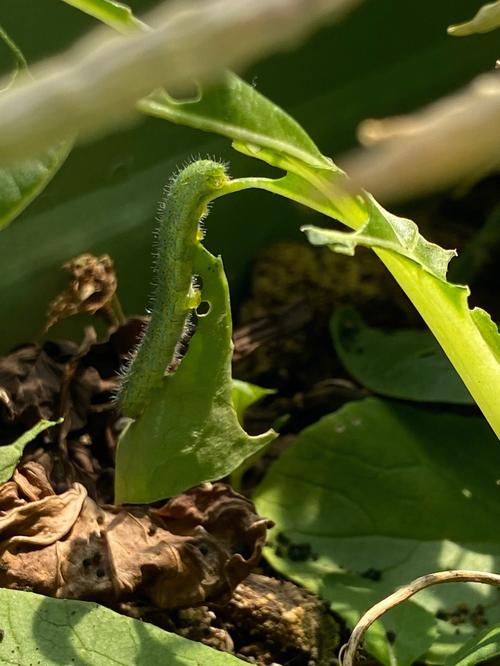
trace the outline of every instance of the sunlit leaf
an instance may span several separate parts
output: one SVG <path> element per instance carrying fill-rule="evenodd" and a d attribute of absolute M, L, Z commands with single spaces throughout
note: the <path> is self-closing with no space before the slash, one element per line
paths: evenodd
<path fill-rule="evenodd" d="M 135 17 L 129 6 L 115 0 L 63 0 L 63 1 L 92 16 L 120 32 L 126 33 L 136 29 L 147 29 L 147 26 L 141 21 Z"/>
<path fill-rule="evenodd" d="M 129 666 L 134 663 L 143 666 L 155 666 L 163 663 L 172 666 L 235 666 L 244 663 L 239 659 L 201 644 L 162 630 L 150 624 L 124 616 L 97 604 L 82 601 L 54 599 L 28 592 L 0 589 L 0 665 L 24 666 L 40 664 L 51 666 L 71 664 L 77 666 Z"/>
<path fill-rule="evenodd" d="M 35 439 L 41 433 L 48 428 L 61 422 L 62 419 L 57 421 L 42 420 L 21 436 L 13 443 L 9 445 L 0 446 L 0 484 L 9 480 L 22 456 L 25 446 Z"/>
<path fill-rule="evenodd" d="M 414 222 L 389 213 L 367 193 L 351 193 L 346 176 L 326 157 L 317 157 L 315 145 L 302 149 L 307 145 L 303 130 L 289 124 L 289 117 L 252 87 L 242 85 L 231 75 L 224 83 L 198 100 L 181 104 L 181 110 L 174 118 L 169 98 L 155 100 L 156 114 L 198 128 L 223 134 L 232 139 L 235 149 L 289 172 L 286 177 L 275 181 L 261 178 L 252 179 L 252 186 L 277 193 L 310 206 L 354 229 L 354 233 L 307 225 L 303 228 L 312 244 L 326 245 L 336 252 L 352 255 L 358 243 L 372 248 L 393 275 L 426 322 L 498 436 L 500 436 L 500 411 L 496 397 L 500 392 L 500 334 L 487 314 L 477 309 L 470 310 L 468 304 L 469 288 L 449 283 L 446 278 L 447 265 L 456 252 L 444 249 L 422 237 Z M 251 140 L 245 135 L 249 127 L 258 127 Z"/>
<path fill-rule="evenodd" d="M 200 318 L 186 354 L 177 370 L 164 378 L 162 387 L 156 391 L 141 417 L 131 423 L 120 439 L 117 452 L 115 493 L 117 502 L 146 503 L 172 496 L 202 482 L 220 479 L 240 466 L 242 462 L 275 438 L 276 434 L 272 430 L 258 436 L 248 436 L 239 423 L 236 411 L 232 403 L 231 361 L 232 357 L 232 330 L 228 288 L 221 260 L 214 257 L 200 245 L 195 273 L 201 276 L 203 286 L 202 297 L 210 306 L 209 313 Z"/>
<path fill-rule="evenodd" d="M 408 258 L 419 264 L 423 269 L 442 280 L 446 280 L 446 274 L 449 262 L 457 253 L 453 250 L 445 250 L 437 245 L 428 241 L 420 235 L 417 225 L 413 221 L 393 215 L 384 209 L 371 197 L 366 197 L 367 220 L 362 227 L 353 232 L 346 232 L 312 226 L 301 227 L 312 245 L 326 245 L 336 252 L 353 256 L 358 245 L 371 248 L 386 249 Z"/>
<path fill-rule="evenodd" d="M 375 602 L 421 574 L 456 568 L 495 571 L 500 570 L 500 538 L 495 528 L 500 491 L 500 450 L 496 439 L 482 419 L 426 411 L 374 399 L 349 404 L 304 430 L 293 445 L 273 464 L 255 496 L 258 511 L 276 523 L 266 555 L 274 568 L 328 599 L 335 610 L 343 615 L 351 626 Z M 441 663 L 485 623 L 500 622 L 500 599 L 497 591 L 488 585 L 454 584 L 430 587 L 400 607 L 401 617 L 390 611 L 367 637 L 367 647 L 386 664 L 390 664 L 389 654 L 393 650 L 398 666 L 409 665 L 431 649 L 430 663 Z M 455 617 L 464 603 L 467 609 L 458 625 L 438 618 Z M 385 631 L 395 632 L 387 639 Z"/>
<path fill-rule="evenodd" d="M 265 147 L 277 152 L 293 156 L 309 164 L 320 167 L 331 167 L 330 161 L 322 155 L 311 139 L 295 120 L 269 100 L 257 93 L 255 89 L 234 74 L 228 73 L 223 83 L 200 94 L 199 98 L 188 101 L 177 101 L 162 90 L 156 91 L 138 103 L 138 108 L 143 112 L 181 124 L 223 135 L 246 145 L 250 151 Z"/>
<path fill-rule="evenodd" d="M 64 141 L 55 146 L 51 147 L 38 156 L 13 164 L 8 168 L 0 168 L 0 230 L 9 225 L 31 202 L 46 186 L 65 160 L 71 148 L 70 142 Z M 0 92 L 7 90 L 22 74 L 26 75 L 27 69 L 26 62 L 22 53 L 14 42 L 0 26 L 0 38 L 9 49 L 14 60 L 15 68 L 8 87 Z"/>
<path fill-rule="evenodd" d="M 142 124 L 78 147 L 40 200 L 24 212 L 21 225 L 10 225 L 0 243 L 0 261 L 3 279 L 0 288 L 0 320 L 10 324 L 0 327 L 0 345 L 4 350 L 23 339 L 33 338 L 43 328 L 46 305 L 63 285 L 58 266 L 75 255 L 88 251 L 111 253 L 119 273 L 120 297 L 127 312 L 142 312 L 149 283 L 151 261 L 149 232 L 166 174 L 195 154 L 216 155 L 231 162 L 232 173 L 249 173 L 248 160 L 228 151 L 222 140 L 147 118 Z M 451 40 L 443 28 L 452 16 L 467 16 L 470 11 L 470 0 L 447 0 L 434 4 L 432 16 L 419 0 L 396 4 L 391 0 L 365 3 L 342 24 L 324 28 L 298 49 L 267 59 L 247 72 L 250 81 L 277 100 L 312 133 L 317 144 L 337 152 L 354 145 L 356 124 L 364 117 L 381 117 L 415 108 L 457 86 L 489 67 L 499 53 L 495 33 L 485 35 L 470 48 L 468 40 Z M 261 246 L 282 239 L 297 238 L 299 225 L 312 221 L 307 210 L 297 206 L 288 207 L 277 199 L 252 192 L 225 200 L 209 240 L 222 253 L 233 293 L 238 295 L 252 257 Z M 62 50 L 79 35 L 85 20 L 56 0 L 40 4 L 21 0 L 0 4 L 0 18 L 17 27 L 15 36 L 30 58 Z M 76 321 L 68 320 L 55 331 L 60 336 L 78 339 L 81 329 Z M 33 19 L 43 24 L 43 30 L 30 31 L 24 17 L 33 6 Z M 350 47 L 355 41 L 364 43 L 361 51 Z M 323 68 L 324 61 L 335 62 L 335 67 Z M 411 40 L 405 26 L 412 23 Z M 236 219 L 240 231 L 234 235 Z M 381 19 L 390 15 L 390 24 Z M 380 31 L 372 27 L 380 21 Z"/>

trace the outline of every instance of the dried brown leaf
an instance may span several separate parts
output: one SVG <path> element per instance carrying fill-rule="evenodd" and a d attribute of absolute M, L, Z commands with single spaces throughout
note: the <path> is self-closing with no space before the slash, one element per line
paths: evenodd
<path fill-rule="evenodd" d="M 59 495 L 53 493 L 34 500 L 30 499 L 46 492 L 48 482 L 43 467 L 33 463 L 20 468 L 12 481 L 0 487 L 0 586 L 31 589 L 51 596 L 94 600 L 115 605 L 132 600 L 142 600 L 156 608 L 167 609 L 192 606 L 211 601 L 221 601 L 229 598 L 235 588 L 251 571 L 259 559 L 269 521 L 258 518 L 250 501 L 223 484 L 206 484 L 172 500 L 159 510 L 137 507 L 100 506 L 89 497 L 81 484 L 75 483 L 71 489 Z"/>
<path fill-rule="evenodd" d="M 63 264 L 63 268 L 67 270 L 71 276 L 70 282 L 65 290 L 55 297 L 48 307 L 46 330 L 64 318 L 83 312 L 94 314 L 102 310 L 110 324 L 117 323 L 116 316 L 113 311 L 112 302 L 116 292 L 117 282 L 111 257 L 107 254 L 99 256 L 85 253 Z"/>

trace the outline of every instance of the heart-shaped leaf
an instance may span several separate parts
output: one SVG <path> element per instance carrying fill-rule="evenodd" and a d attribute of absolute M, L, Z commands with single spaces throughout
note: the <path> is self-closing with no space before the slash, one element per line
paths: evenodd
<path fill-rule="evenodd" d="M 267 557 L 276 569 L 325 597 L 352 626 L 372 604 L 418 576 L 446 569 L 500 570 L 500 537 L 495 527 L 500 495 L 500 447 L 484 420 L 443 413 L 435 413 L 374 399 L 349 404 L 303 431 L 293 446 L 272 465 L 256 495 L 257 509 L 276 523 L 272 544 L 267 549 Z M 396 611 L 390 611 L 367 636 L 367 648 L 385 664 L 391 664 L 391 654 L 399 666 L 409 665 L 429 651 L 431 663 L 441 663 L 486 623 L 500 622 L 500 598 L 495 588 L 473 584 L 448 584 L 426 589 Z"/>

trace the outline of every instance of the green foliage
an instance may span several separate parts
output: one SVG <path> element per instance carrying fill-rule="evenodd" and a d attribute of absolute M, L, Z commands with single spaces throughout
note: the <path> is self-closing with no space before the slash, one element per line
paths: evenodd
<path fill-rule="evenodd" d="M 120 439 L 116 460 L 115 498 L 117 502 L 146 503 L 170 497 L 203 481 L 220 479 L 234 470 L 245 460 L 271 441 L 276 435 L 272 430 L 259 436 L 248 436 L 240 426 L 231 395 L 231 359 L 232 355 L 231 324 L 228 288 L 220 259 L 214 257 L 200 245 L 196 259 L 196 271 L 203 279 L 202 298 L 210 304 L 210 312 L 199 320 L 186 355 L 175 373 L 164 378 L 161 388 L 154 393 L 152 399 L 139 419 L 131 423 Z"/>
<path fill-rule="evenodd" d="M 65 160 L 71 148 L 70 143 L 65 141 L 54 147 L 48 148 L 44 155 L 20 162 L 8 168 L 0 169 L 0 230 L 8 226 L 43 190 Z"/>
<path fill-rule="evenodd" d="M 311 139 L 296 121 L 270 101 L 258 94 L 254 88 L 232 73 L 227 73 L 221 84 L 201 94 L 198 98 L 187 101 L 178 101 L 170 96 L 163 90 L 156 91 L 138 103 L 138 108 L 145 113 L 177 123 L 222 135 L 249 146 L 250 150 L 264 147 L 281 154 L 287 154 L 313 166 L 322 167 L 330 167 L 330 161 L 322 155 Z"/>
<path fill-rule="evenodd" d="M 18 463 L 22 456 L 25 446 L 35 439 L 41 433 L 48 428 L 62 422 L 62 418 L 58 421 L 54 421 L 42 420 L 21 436 L 13 443 L 9 445 L 0 446 L 0 484 L 8 481 L 11 477 Z"/>
<path fill-rule="evenodd" d="M 326 245 L 333 251 L 350 256 L 353 256 L 358 245 L 376 249 L 383 248 L 410 259 L 432 275 L 445 281 L 449 262 L 457 253 L 453 250 L 445 250 L 435 244 L 428 241 L 420 235 L 417 225 L 410 220 L 399 217 L 390 213 L 384 209 L 371 197 L 367 196 L 363 202 L 367 217 L 365 222 L 354 232 L 345 232 L 311 226 L 302 227 L 310 243 L 314 245 Z"/>
<path fill-rule="evenodd" d="M 308 226 L 302 227 L 311 242 L 326 245 L 338 252 L 353 254 L 358 243 L 372 248 L 390 271 L 416 307 L 442 347 L 496 433 L 500 436 L 500 411 L 496 397 L 500 392 L 500 336 L 496 326 L 485 312 L 477 308 L 470 310 L 468 306 L 469 288 L 447 282 L 446 276 L 447 265 L 454 253 L 424 239 L 413 222 L 396 216 L 385 210 L 367 193 L 351 193 L 346 177 L 327 157 L 318 158 L 314 144 L 307 145 L 302 132 L 289 123 L 289 117 L 250 86 L 236 85 L 233 74 L 213 94 L 225 101 L 224 106 L 218 106 L 209 92 L 206 104 L 203 96 L 197 101 L 176 105 L 166 96 L 155 100 L 155 113 L 176 121 L 223 134 L 233 140 L 233 146 L 240 151 L 287 171 L 289 175 L 275 181 L 259 178 L 247 179 L 246 187 L 259 187 L 303 203 L 351 227 L 356 232 L 348 233 Z M 247 136 L 250 126 L 260 128 L 252 133 L 251 142 Z M 268 118 L 274 119 L 272 123 L 265 124 Z"/>
<path fill-rule="evenodd" d="M 447 33 L 454 36 L 467 36 L 478 33 L 487 33 L 500 27 L 500 0 L 497 1 L 486 4 L 481 7 L 472 19 L 466 22 L 450 26 Z"/>
<path fill-rule="evenodd" d="M 77 147 L 42 197 L 24 211 L 21 221 L 5 230 L 0 242 L 0 261 L 3 277 L 0 287 L 0 320 L 10 319 L 10 325 L 0 329 L 0 345 L 3 351 L 23 339 L 32 339 L 43 328 L 46 304 L 65 283 L 58 268 L 66 259 L 86 251 L 112 253 L 120 279 L 120 297 L 127 312 L 142 312 L 149 284 L 151 259 L 148 232 L 166 175 L 195 154 L 214 154 L 231 160 L 233 174 L 245 173 L 245 158 L 230 153 L 221 139 L 145 118 L 141 123 Z M 471 47 L 468 40 L 451 40 L 444 29 L 451 17 L 471 14 L 470 0 L 444 0 L 434 5 L 432 17 L 421 0 L 396 3 L 392 0 L 362 3 L 343 23 L 326 27 L 297 49 L 261 62 L 246 73 L 247 79 L 272 97 L 305 127 L 309 129 L 318 145 L 336 154 L 354 144 L 356 127 L 361 119 L 405 112 L 465 83 L 472 76 L 489 67 L 498 54 L 496 33 L 485 35 Z M 222 252 L 233 295 L 239 294 L 252 257 L 264 244 L 297 237 L 300 224 L 315 222 L 308 212 L 255 192 L 227 200 L 218 212 L 217 225 L 211 230 L 209 246 Z M 31 61 L 61 50 L 94 24 L 90 18 L 56 0 L 5 0 L 0 7 L 0 18 Z M 78 339 L 80 327 L 71 318 L 57 328 L 56 335 Z M 152 5 L 151 0 L 134 0 L 133 9 L 141 13 Z M 241 232 L 234 235 L 236 218 Z M 363 49 L 352 48 L 355 43 L 363 43 Z M 335 67 L 324 67 L 325 62 L 335 63 Z"/>
<path fill-rule="evenodd" d="M 328 599 L 351 626 L 375 602 L 416 577 L 436 571 L 457 568 L 491 571 L 500 569 L 500 540 L 495 530 L 499 491 L 500 451 L 495 437 L 481 419 L 429 412 L 375 399 L 349 404 L 301 432 L 295 444 L 273 464 L 256 494 L 257 509 L 276 523 L 266 555 L 274 568 Z M 427 589 L 396 611 L 390 611 L 367 636 L 368 649 L 387 665 L 392 652 L 399 666 L 410 664 L 429 651 L 429 663 L 440 663 L 478 629 L 475 623 L 500 621 L 500 600 L 494 588 L 467 584 L 437 586 Z M 459 628 L 435 616 L 439 611 L 452 615 L 463 602 L 470 611 Z M 395 632 L 395 642 L 388 641 L 385 631 Z M 484 617 L 474 612 L 480 604 L 484 607 Z"/>
<path fill-rule="evenodd" d="M 407 329 L 393 330 L 384 330 L 371 327 L 365 324 L 357 311 L 353 308 L 347 306 L 337 309 L 330 323 L 331 331 L 336 351 L 342 362 L 351 375 L 364 386 L 377 393 L 389 397 L 426 402 L 440 402 L 462 404 L 473 404 L 471 396 L 432 335 L 428 331 Z"/>
<path fill-rule="evenodd" d="M 138 418 L 147 406 L 151 394 L 161 385 L 166 369 L 174 359 L 176 348 L 184 330 L 189 312 L 199 304 L 199 290 L 194 287 L 194 265 L 202 232 L 199 224 L 206 213 L 207 204 L 214 192 L 219 191 L 228 181 L 224 167 L 220 164 L 206 160 L 201 160 L 183 169 L 172 181 L 159 205 L 158 219 L 159 225 L 156 237 L 155 286 L 150 320 L 143 338 L 124 374 L 120 395 L 120 402 L 123 413 L 132 418 Z"/>
<path fill-rule="evenodd" d="M 138 29 L 147 29 L 146 25 L 134 16 L 130 8 L 126 5 L 115 0 L 63 0 L 63 1 L 92 16 L 120 32 L 126 33 Z"/>
<path fill-rule="evenodd" d="M 231 361 L 232 357 L 232 328 L 228 287 L 221 260 L 214 257 L 200 243 L 199 222 L 213 193 L 218 192 L 227 181 L 223 166 L 209 161 L 198 161 L 187 167 L 173 180 L 164 203 L 158 242 L 157 284 L 150 323 L 135 357 L 127 370 L 120 398 L 126 414 L 135 418 L 120 438 L 116 459 L 115 497 L 117 502 L 146 503 L 172 496 L 201 482 L 219 479 L 235 470 L 242 462 L 268 443 L 277 435 L 272 431 L 251 438 L 241 427 L 232 399 Z M 199 318 L 185 356 L 174 373 L 164 376 L 164 371 L 175 356 L 175 350 L 190 310 L 198 305 L 202 298 L 209 311 Z M 192 287 L 194 275 L 201 286 L 199 290 Z"/>
<path fill-rule="evenodd" d="M 259 508 L 277 521 L 280 536 L 267 554 L 276 568 L 328 598 L 351 625 L 370 604 L 413 576 L 438 568 L 461 567 L 491 569 L 500 565 L 500 546 L 493 532 L 498 485 L 494 472 L 500 462 L 493 438 L 480 420 L 428 413 L 374 400 L 350 405 L 305 431 L 294 448 L 275 464 L 259 492 Z M 302 227 L 311 242 L 330 246 L 334 251 L 352 255 L 359 244 L 373 248 L 419 310 L 496 431 L 500 434 L 500 415 L 497 402 L 500 386 L 500 350 L 498 330 L 485 311 L 468 308 L 468 288 L 447 282 L 446 268 L 453 253 L 423 239 L 414 223 L 386 212 L 367 193 L 353 193 L 345 176 L 290 116 L 231 73 L 220 85 L 190 100 L 179 101 L 158 90 L 137 105 L 145 113 L 229 137 L 237 150 L 287 172 L 281 179 L 249 178 L 226 183 L 213 197 L 254 187 L 285 196 L 346 224 L 354 232 L 345 233 L 310 225 Z M 181 304 L 170 323 L 160 318 L 158 330 L 167 330 L 165 348 L 149 347 L 150 358 L 138 373 L 141 397 L 124 408 L 135 418 L 121 437 L 117 462 L 117 501 L 146 502 L 164 498 L 204 480 L 220 478 L 235 469 L 274 437 L 273 431 L 250 438 L 237 422 L 247 404 L 257 397 L 253 389 L 237 392 L 230 379 L 231 325 L 228 288 L 221 261 L 204 249 L 193 235 L 207 194 L 196 198 L 188 188 L 185 202 L 190 219 L 188 240 L 174 227 L 161 264 L 175 282 L 182 267 L 184 290 L 154 304 L 153 315 L 168 316 L 167 303 Z M 458 591 L 444 588 L 430 590 L 388 615 L 370 631 L 367 646 L 383 663 L 408 665 L 426 653 L 432 663 L 465 664 L 497 653 L 495 630 L 456 652 L 456 647 L 476 631 L 471 621 L 456 636 L 454 627 L 435 617 L 439 610 L 453 611 L 461 602 L 486 604 L 489 622 L 500 620 L 500 608 L 492 592 L 469 586 Z M 375 365 L 369 373 L 401 398 L 446 400 L 468 403 L 469 397 L 449 367 L 442 363 L 427 376 L 412 365 L 401 389 Z M 210 306 L 208 315 L 201 317 L 184 359 L 175 373 L 163 377 L 189 312 L 200 297 L 190 287 L 193 273 L 202 276 L 202 297 Z M 108 0 L 64 0 L 122 31 L 141 26 L 125 6 Z M 173 656 L 169 663 L 237 663 L 233 658 L 216 655 L 212 662 L 205 651 L 198 662 L 188 646 L 186 658 Z M 418 354 L 426 334 L 411 338 L 398 332 L 400 347 Z M 91 647 L 101 655 L 91 663 L 108 663 L 107 652 L 95 639 Z M 357 322 L 360 333 L 382 341 L 384 335 Z M 29 170 L 16 177 L 19 182 L 45 182 Z M 394 342 L 376 362 L 394 361 Z M 142 661 L 154 656 L 150 633 Z M 83 627 L 86 639 L 104 620 L 100 617 L 93 627 Z M 65 631 L 66 620 L 43 619 Z M 15 212 L 6 187 L 0 198 Z M 437 344 L 431 343 L 432 359 L 437 358 Z M 63 639 L 64 649 L 73 650 L 75 645 Z M 435 378 L 445 378 L 442 392 Z M 50 659 L 60 659 L 49 645 Z M 426 382 L 432 382 L 434 393 L 426 389 Z"/>
<path fill-rule="evenodd" d="M 0 169 L 0 230 L 4 229 L 41 193 L 64 162 L 71 148 L 71 141 L 61 141 L 58 145 L 50 148 L 40 155 L 17 163 L 9 167 Z M 2 92 L 9 89 L 21 75 L 27 75 L 27 66 L 25 58 L 17 46 L 0 25 L 0 38 L 8 48 L 14 60 L 15 68 L 9 84 Z"/>
<path fill-rule="evenodd" d="M 1 90 L 1 92 L 7 91 L 23 73 L 27 73 L 28 67 L 24 55 L 15 43 L 9 36 L 2 26 L 0 26 L 0 38 L 9 51 L 10 55 L 14 62 L 14 68 L 8 82 Z"/>
<path fill-rule="evenodd" d="M 173 666 L 236 666 L 244 662 L 232 656 L 162 630 L 150 624 L 121 615 L 97 604 L 80 601 L 53 599 L 28 592 L 0 589 L 0 665 L 27 666 L 31 664 L 41 664 L 51 666 L 71 664 L 75 666 L 129 666 L 133 664 L 152 666 L 163 663 Z"/>
<path fill-rule="evenodd" d="M 479 663 L 500 655 L 500 624 L 486 628 L 477 635 L 468 641 L 456 652 L 451 655 L 445 662 L 445 666 L 475 666 Z"/>
<path fill-rule="evenodd" d="M 275 393 L 275 390 L 262 387 L 251 383 L 236 379 L 232 379 L 232 402 L 240 423 L 242 425 L 245 413 L 250 406 L 264 397 Z"/>

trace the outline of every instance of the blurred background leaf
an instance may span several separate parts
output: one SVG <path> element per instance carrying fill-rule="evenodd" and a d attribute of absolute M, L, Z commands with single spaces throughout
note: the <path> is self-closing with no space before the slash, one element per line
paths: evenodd
<path fill-rule="evenodd" d="M 9 225 L 31 202 L 44 188 L 63 163 L 71 147 L 69 141 L 60 141 L 57 145 L 49 148 L 40 153 L 35 157 L 22 160 L 6 167 L 0 168 L 0 230 Z M 10 57 L 12 61 L 12 71 L 7 82 L 0 90 L 0 94 L 6 93 L 19 78 L 27 75 L 28 67 L 24 55 L 0 25 L 0 45 L 10 52 Z"/>
<path fill-rule="evenodd" d="M 119 281 L 119 294 L 126 312 L 144 312 L 150 281 L 150 233 L 161 188 L 176 167 L 194 155 L 212 154 L 230 161 L 233 176 L 267 174 L 266 168 L 231 151 L 227 141 L 150 118 L 132 127 L 120 128 L 104 138 L 77 148 L 45 191 L 0 238 L 1 283 L 0 288 L 0 350 L 41 333 L 48 301 L 64 286 L 64 275 L 58 266 L 80 252 L 109 253 L 115 260 Z M 477 8 L 475 0 L 445 0 L 435 5 L 432 17 L 420 1 L 367 0 L 339 25 L 323 29 L 299 49 L 268 58 L 242 74 L 304 125 L 323 152 L 334 155 L 354 144 L 356 125 L 365 117 L 405 113 L 465 83 L 474 75 L 490 67 L 498 54 L 495 34 L 454 41 L 446 33 L 447 25 L 469 18 Z M 246 192 L 216 204 L 206 243 L 212 251 L 222 253 L 233 293 L 240 295 L 249 263 L 258 248 L 282 238 L 300 238 L 299 225 L 318 221 L 317 215 L 261 192 Z M 31 62 L 67 47 L 75 38 L 95 25 L 94 20 L 58 0 L 4 0 L 0 8 L 0 21 Z M 82 323 L 78 317 L 57 325 L 50 336 L 77 335 Z M 156 4 L 152 0 L 136 0 L 129 3 L 137 15 Z M 1 61 L 2 70 L 7 73 L 10 63 Z"/>
<path fill-rule="evenodd" d="M 460 404 L 475 404 L 460 377 L 453 367 L 436 340 L 429 331 L 412 329 L 385 329 L 368 326 L 356 309 L 349 306 L 337 308 L 330 322 L 330 329 L 336 351 L 344 366 L 357 381 L 374 392 L 386 396 L 402 399 L 426 402 L 438 402 Z"/>

